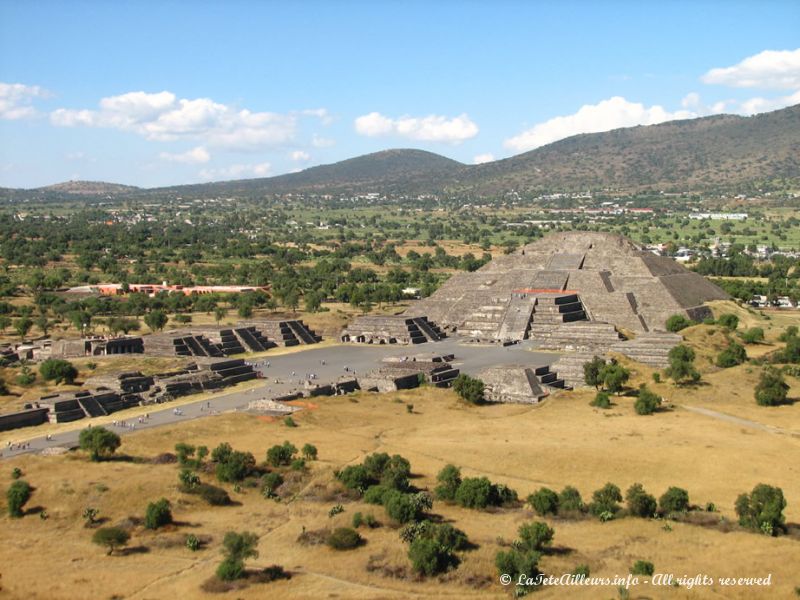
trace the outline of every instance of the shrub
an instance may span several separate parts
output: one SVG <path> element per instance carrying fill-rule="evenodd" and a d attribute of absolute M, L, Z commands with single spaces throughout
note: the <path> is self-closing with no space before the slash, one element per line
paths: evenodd
<path fill-rule="evenodd" d="M 225 460 L 217 463 L 215 470 L 217 479 L 222 482 L 239 482 L 245 479 L 251 472 L 255 466 L 255 457 L 249 452 L 232 451 L 230 454 L 226 455 Z"/>
<path fill-rule="evenodd" d="M 520 539 L 517 545 L 518 549 L 526 551 L 540 551 L 551 543 L 554 535 L 554 530 L 542 522 L 531 522 L 533 523 L 523 524 L 518 530 Z"/>
<path fill-rule="evenodd" d="M 22 470 L 18 467 L 14 467 L 11 472 L 11 478 L 15 480 L 20 479 L 23 474 Z"/>
<path fill-rule="evenodd" d="M 781 351 L 774 353 L 773 358 L 774 362 L 796 364 L 800 362 L 800 337 L 792 336 L 787 339 L 785 348 Z"/>
<path fill-rule="evenodd" d="M 293 459 L 297 451 L 297 448 L 286 440 L 282 445 L 276 445 L 271 447 L 267 452 L 267 462 L 274 467 L 289 465 Z"/>
<path fill-rule="evenodd" d="M 384 496 L 392 489 L 382 485 L 373 485 L 367 489 L 363 496 L 363 501 L 370 504 L 384 505 Z"/>
<path fill-rule="evenodd" d="M 603 382 L 601 375 L 602 370 L 606 363 L 605 359 L 597 356 L 594 356 L 591 361 L 584 363 L 583 367 L 584 379 L 586 385 L 598 388 Z"/>
<path fill-rule="evenodd" d="M 542 516 L 549 514 L 557 515 L 558 509 L 559 497 L 553 490 L 543 487 L 527 497 L 527 501 L 536 513 Z"/>
<path fill-rule="evenodd" d="M 622 496 L 619 487 L 611 483 L 607 483 L 604 487 L 598 490 L 593 493 L 593 500 L 589 507 L 590 512 L 594 515 L 599 517 L 603 513 L 609 513 L 613 516 L 621 509 L 617 503 L 622 501 Z"/>
<path fill-rule="evenodd" d="M 484 383 L 479 379 L 474 378 L 462 373 L 453 381 L 453 389 L 462 399 L 472 404 L 481 404 L 484 400 Z"/>
<path fill-rule="evenodd" d="M 630 573 L 633 575 L 637 575 L 652 576 L 654 572 L 654 566 L 652 562 L 640 560 L 637 560 L 630 569 Z"/>
<path fill-rule="evenodd" d="M 113 454 L 121 445 L 121 439 L 119 435 L 104 428 L 100 427 L 90 427 L 81 431 L 79 435 L 79 448 L 90 453 L 91 460 L 98 461 Z"/>
<path fill-rule="evenodd" d="M 787 504 L 781 488 L 771 486 L 764 484 L 757 484 L 750 494 L 741 494 L 737 499 L 735 505 L 736 513 L 742 526 L 761 531 L 769 535 L 776 535 L 780 531 L 785 530 L 785 519 L 783 511 Z"/>
<path fill-rule="evenodd" d="M 456 492 L 455 499 L 458 504 L 466 508 L 483 509 L 492 503 L 493 487 L 489 479 L 484 476 L 479 478 L 467 478 L 463 479 Z"/>
<path fill-rule="evenodd" d="M 362 526 L 364 522 L 362 513 L 361 512 L 357 512 L 353 515 L 352 522 L 352 526 L 355 530 L 356 529 Z"/>
<path fill-rule="evenodd" d="M 613 362 L 604 366 L 601 371 L 602 380 L 605 387 L 610 393 L 620 393 L 623 389 L 625 383 L 630 379 L 630 372 L 621 365 Z"/>
<path fill-rule="evenodd" d="M 318 451 L 316 447 L 310 443 L 306 443 L 302 448 L 301 452 L 303 456 L 306 460 L 317 460 L 318 455 Z"/>
<path fill-rule="evenodd" d="M 659 507 L 664 514 L 679 513 L 687 511 L 689 507 L 689 497 L 688 492 L 684 489 L 676 487 L 670 487 L 659 499 Z"/>
<path fill-rule="evenodd" d="M 598 391 L 594 398 L 590 404 L 592 406 L 604 409 L 607 409 L 611 407 L 610 395 L 606 392 Z"/>
<path fill-rule="evenodd" d="M 722 315 L 717 319 L 717 323 L 725 328 L 730 330 L 734 330 L 738 328 L 739 319 L 736 315 L 728 313 Z"/>
<path fill-rule="evenodd" d="M 297 424 L 291 416 L 286 416 L 284 419 L 284 425 L 291 428 L 296 428 Z"/>
<path fill-rule="evenodd" d="M 532 551 L 524 552 L 516 549 L 512 549 L 508 551 L 499 551 L 495 556 L 495 565 L 499 575 L 509 574 L 511 582 L 517 582 L 522 574 L 528 578 L 535 578 L 541 573 L 538 567 L 538 562 L 541 556 L 539 552 Z M 518 588 L 520 595 L 525 593 L 525 588 Z"/>
<path fill-rule="evenodd" d="M 668 355 L 670 366 L 665 370 L 666 374 L 678 384 L 688 382 L 697 382 L 700 378 L 700 374 L 694 366 L 695 352 L 690 347 L 683 345 L 677 345 L 670 350 Z"/>
<path fill-rule="evenodd" d="M 634 404 L 634 409 L 638 415 L 650 415 L 654 413 L 661 404 L 662 398 L 647 388 L 646 385 L 642 384 L 639 390 L 638 396 Z"/>
<path fill-rule="evenodd" d="M 156 529 L 173 522 L 170 503 L 165 497 L 159 500 L 148 504 L 145 515 L 144 522 L 145 529 Z"/>
<path fill-rule="evenodd" d="M 97 529 L 92 536 L 92 542 L 98 545 L 107 547 L 110 556 L 116 548 L 126 545 L 130 538 L 129 533 L 123 529 L 116 527 L 106 527 Z"/>
<path fill-rule="evenodd" d="M 22 386 L 27 386 L 31 385 L 35 382 L 36 378 L 36 374 L 26 365 L 22 367 L 20 374 L 16 378 L 16 383 Z"/>
<path fill-rule="evenodd" d="M 460 469 L 452 464 L 448 464 L 438 473 L 437 478 L 439 485 L 435 488 L 434 492 L 437 499 L 449 501 L 455 500 L 456 493 L 462 481 L 461 476 Z"/>
<path fill-rule="evenodd" d="M 688 327 L 692 325 L 692 321 L 691 321 L 683 315 L 679 314 L 676 314 L 671 316 L 667 319 L 665 324 L 667 331 L 672 332 L 677 332 Z"/>
<path fill-rule="evenodd" d="M 182 469 L 179 473 L 179 481 L 181 485 L 181 489 L 186 490 L 193 488 L 200 484 L 200 479 L 198 475 L 192 471 L 188 469 Z"/>
<path fill-rule="evenodd" d="M 634 516 L 645 518 L 649 518 L 655 515 L 657 507 L 657 503 L 655 497 L 646 493 L 641 483 L 635 483 L 626 491 L 626 502 L 629 513 Z"/>
<path fill-rule="evenodd" d="M 780 372 L 773 368 L 769 368 L 762 371 L 759 381 L 755 388 L 755 398 L 758 405 L 763 406 L 776 406 L 786 403 L 787 395 L 789 388 Z"/>
<path fill-rule="evenodd" d="M 559 511 L 564 512 L 583 511 L 585 507 L 580 493 L 577 489 L 571 486 L 567 486 L 560 492 L 558 500 Z"/>
<path fill-rule="evenodd" d="M 383 504 L 388 516 L 395 521 L 402 524 L 418 520 L 421 513 L 419 505 L 415 502 L 411 495 L 390 489 L 383 495 Z"/>
<path fill-rule="evenodd" d="M 192 492 L 198 495 L 209 504 L 213 506 L 222 506 L 229 505 L 231 502 L 230 496 L 226 490 L 210 484 L 201 483 L 194 488 Z"/>
<path fill-rule="evenodd" d="M 410 468 L 410 464 L 408 460 L 399 455 L 393 455 L 385 464 L 380 475 L 380 483 L 385 486 L 402 491 L 407 490 L 409 486 Z"/>
<path fill-rule="evenodd" d="M 458 565 L 458 559 L 450 548 L 441 544 L 434 540 L 423 537 L 418 537 L 411 542 L 408 554 L 412 564 L 412 569 L 417 573 L 428 576 L 433 576 L 446 571 Z"/>
<path fill-rule="evenodd" d="M 189 534 L 186 539 L 185 544 L 186 548 L 193 552 L 199 550 L 201 544 L 199 538 L 193 534 Z"/>
<path fill-rule="evenodd" d="M 758 343 L 763 341 L 765 337 L 764 330 L 759 327 L 754 327 L 745 331 L 741 334 L 741 338 L 745 343 L 750 344 Z"/>
<path fill-rule="evenodd" d="M 342 513 L 346 511 L 345 510 L 344 508 L 341 504 L 337 504 L 330 509 L 328 513 L 328 518 L 332 518 L 337 515 Z"/>
<path fill-rule="evenodd" d="M 717 367 L 728 368 L 742 364 L 747 360 L 747 355 L 743 346 L 734 342 L 731 342 L 728 347 L 721 352 L 717 357 L 716 362 Z"/>
<path fill-rule="evenodd" d="M 788 342 L 792 338 L 796 338 L 798 335 L 798 326 L 791 325 L 786 328 L 779 336 L 779 341 L 784 342 Z"/>
<path fill-rule="evenodd" d="M 652 374 L 652 378 L 655 384 L 656 383 L 660 383 L 661 381 L 661 374 L 658 372 L 653 372 Z"/>
<path fill-rule="evenodd" d="M 9 486 L 6 494 L 7 502 L 7 507 L 9 514 L 12 518 L 21 518 L 23 515 L 23 507 L 31 497 L 33 489 L 25 480 L 17 479 Z"/>
<path fill-rule="evenodd" d="M 574 575 L 581 577 L 590 577 L 590 569 L 588 565 L 584 564 L 579 564 L 581 565 L 576 566 L 572 573 Z"/>
<path fill-rule="evenodd" d="M 92 507 L 88 507 L 83 510 L 82 517 L 86 521 L 85 526 L 89 527 L 95 524 L 99 511 L 98 509 Z"/>
<path fill-rule="evenodd" d="M 353 528 L 341 527 L 334 530 L 329 536 L 327 540 L 327 545 L 336 550 L 348 550 L 356 548 L 363 543 L 363 539 Z"/>
<path fill-rule="evenodd" d="M 211 460 L 216 463 L 225 462 L 233 451 L 233 449 L 229 443 L 223 442 L 211 451 Z"/>
<path fill-rule="evenodd" d="M 42 362 L 39 368 L 39 372 L 46 381 L 54 381 L 57 385 L 63 382 L 71 385 L 78 376 L 78 370 L 69 362 L 65 360 L 51 358 Z"/>
<path fill-rule="evenodd" d="M 274 497 L 277 489 L 283 484 L 284 480 L 283 476 L 280 473 L 272 472 L 265 475 L 261 478 L 261 492 L 265 497 L 270 498 Z"/>
<path fill-rule="evenodd" d="M 244 572 L 244 561 L 248 558 L 253 558 L 258 557 L 258 553 L 256 549 L 258 538 L 254 533 L 248 532 L 239 533 L 233 532 L 227 532 L 223 540 L 223 552 L 225 557 L 217 569 L 217 577 L 222 580 L 229 581 L 240 578 Z"/>
<path fill-rule="evenodd" d="M 290 469 L 296 471 L 304 471 L 306 468 L 306 462 L 303 458 L 299 458 L 293 460 L 290 465 Z"/>
<path fill-rule="evenodd" d="M 363 465 L 352 465 L 346 467 L 337 474 L 337 477 L 345 487 L 362 492 L 368 487 L 371 481 L 366 469 Z"/>

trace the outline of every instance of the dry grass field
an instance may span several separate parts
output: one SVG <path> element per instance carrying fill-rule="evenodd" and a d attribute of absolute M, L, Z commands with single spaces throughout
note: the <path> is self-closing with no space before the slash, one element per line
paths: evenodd
<path fill-rule="evenodd" d="M 417 579 L 411 574 L 405 547 L 379 507 L 336 498 L 333 471 L 376 451 L 402 454 L 411 461 L 415 487 L 433 489 L 437 471 L 449 462 L 461 467 L 464 476 L 482 475 L 515 488 L 523 498 L 542 485 L 557 489 L 574 484 L 587 500 L 593 490 L 612 480 L 624 490 L 636 481 L 658 497 L 671 484 L 688 489 L 692 504 L 715 503 L 719 511 L 709 519 L 735 521 L 733 506 L 736 496 L 761 482 L 781 486 L 788 501 L 787 521 L 800 523 L 800 403 L 780 408 L 780 425 L 793 433 L 747 428 L 676 407 L 645 418 L 634 413 L 631 398 L 621 396 L 607 412 L 588 407 L 591 391 L 558 394 L 539 406 L 467 406 L 450 391 L 423 388 L 408 392 L 319 399 L 316 408 L 296 414 L 297 428 L 246 414 L 228 414 L 125 436 L 121 452 L 144 461 L 91 463 L 78 453 L 50 457 L 30 456 L 3 462 L 4 478 L 17 465 L 36 490 L 28 506 L 48 511 L 46 521 L 31 513 L 18 520 L 0 517 L 1 598 L 68 600 L 84 598 L 433 598 L 507 598 L 507 590 L 498 584 L 493 563 L 495 553 L 516 537 L 517 526 L 534 518 L 529 508 L 478 512 L 435 502 L 432 511 L 465 531 L 477 549 L 464 553 L 459 568 L 438 579 Z M 627 518 L 609 522 L 548 519 L 555 530 L 555 552 L 546 555 L 539 565 L 549 574 L 567 573 L 583 562 L 598 576 L 626 575 L 635 559 L 651 560 L 659 573 L 722 576 L 773 576 L 771 588 L 661 588 L 643 584 L 631 591 L 631 598 L 788 598 L 799 584 L 800 538 L 771 538 L 737 529 L 673 523 L 669 532 L 664 522 Z M 212 447 L 225 440 L 263 460 L 268 446 L 285 441 L 316 444 L 321 455 L 290 497 L 280 503 L 262 498 L 257 489 L 229 490 L 237 506 L 210 508 L 201 499 L 178 492 L 176 464 L 154 464 L 147 460 L 183 441 Z M 249 563 L 252 568 L 280 564 L 294 575 L 291 580 L 250 586 L 220 595 L 201 590 L 219 562 L 222 536 L 228 530 L 251 530 L 258 534 L 260 556 Z M 146 503 L 164 496 L 171 500 L 177 525 L 156 534 L 135 525 L 128 553 L 109 556 L 90 542 L 92 530 L 84 528 L 80 513 L 90 505 L 112 524 L 143 515 Z M 355 511 L 374 514 L 384 526 L 360 531 L 368 542 L 356 550 L 338 553 L 324 546 L 303 546 L 296 541 L 301 532 L 349 524 Z M 779 413 L 758 407 L 743 393 L 750 385 L 746 372 L 736 374 L 743 396 L 713 401 L 714 408 L 766 423 Z M 535 592 L 541 598 L 616 598 L 619 592 L 614 588 L 548 588 Z M 666 383 L 655 387 L 674 405 L 712 405 L 699 388 L 688 392 Z M 211 537 L 207 547 L 193 554 L 181 544 L 186 534 Z M 328 510 L 341 500 L 346 512 L 329 519 Z M 641 369 L 632 384 L 649 377 L 649 370 Z M 792 395 L 798 396 L 800 385 L 792 379 Z M 414 414 L 408 414 L 405 403 L 414 404 Z"/>

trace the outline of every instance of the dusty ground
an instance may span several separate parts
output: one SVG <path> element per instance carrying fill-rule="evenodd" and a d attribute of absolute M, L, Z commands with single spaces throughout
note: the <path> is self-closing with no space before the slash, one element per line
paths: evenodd
<path fill-rule="evenodd" d="M 787 520 L 800 522 L 800 403 L 780 409 L 780 422 L 796 435 L 750 429 L 678 408 L 648 417 L 634 415 L 631 398 L 620 397 L 610 411 L 589 408 L 590 392 L 561 393 L 538 407 L 512 406 L 469 407 L 457 401 L 452 392 L 425 388 L 409 392 L 320 399 L 317 408 L 296 414 L 297 429 L 249 415 L 226 415 L 126 436 L 121 452 L 148 459 L 182 441 L 213 446 L 224 440 L 262 460 L 268 447 L 287 439 L 299 447 L 309 441 L 321 451 L 297 499 L 281 503 L 265 500 L 253 488 L 231 494 L 240 506 L 209 508 L 196 498 L 177 492 L 177 466 L 115 462 L 93 464 L 76 455 L 22 458 L 2 464 L 6 473 L 18 465 L 36 490 L 29 506 L 45 508 L 47 521 L 31 513 L 19 521 L 0 516 L 3 597 L 61 599 L 96 598 L 218 598 L 199 589 L 218 564 L 221 539 L 227 530 L 254 530 L 260 537 L 260 558 L 250 561 L 253 567 L 280 564 L 295 574 L 290 581 L 256 585 L 221 596 L 233 598 L 507 598 L 497 581 L 492 559 L 502 544 L 516 538 L 516 527 L 534 517 L 527 509 L 479 512 L 434 503 L 434 511 L 464 530 L 479 548 L 464 555 L 461 566 L 440 580 L 417 581 L 402 574 L 409 569 L 404 546 L 390 526 L 362 532 L 368 543 L 356 550 L 339 554 L 323 546 L 302 546 L 295 541 L 302 531 L 350 523 L 354 511 L 371 512 L 386 525 L 382 508 L 345 501 L 345 512 L 330 520 L 326 512 L 338 501 L 317 492 L 330 486 L 333 470 L 375 451 L 404 454 L 411 462 L 417 487 L 432 489 L 436 472 L 449 461 L 462 467 L 464 476 L 483 475 L 516 488 L 522 498 L 544 484 L 557 489 L 571 483 L 586 497 L 608 480 L 624 489 L 637 480 L 658 496 L 671 484 L 687 488 L 693 504 L 715 503 L 723 517 L 732 520 L 735 496 L 761 482 L 779 485 L 788 499 Z M 540 564 L 547 573 L 562 574 L 585 562 L 594 575 L 625 575 L 635 559 L 651 560 L 658 571 L 677 575 L 762 576 L 772 573 L 772 588 L 663 589 L 641 584 L 630 597 L 671 598 L 789 598 L 800 581 L 795 568 L 800 561 L 800 540 L 718 530 L 677 523 L 667 532 L 663 522 L 625 519 L 612 522 L 551 520 L 558 552 L 545 557 Z M 171 500 L 179 526 L 158 535 L 135 528 L 129 556 L 109 556 L 90 543 L 91 531 L 83 527 L 81 512 L 92 505 L 111 523 L 143 514 L 147 502 L 163 496 Z M 552 588 L 538 591 L 536 598 L 617 598 L 617 589 Z M 775 414 L 767 408 L 746 412 L 752 400 L 732 398 L 714 407 L 767 422 Z M 687 393 L 666 383 L 664 392 L 673 403 L 704 404 L 700 392 Z M 208 548 L 192 554 L 180 544 L 187 532 L 212 536 Z M 383 566 L 395 570 L 399 578 L 382 574 Z M 414 404 L 414 414 L 408 414 L 404 403 Z M 368 573 L 368 562 L 381 568 Z M 797 380 L 791 393 L 800 392 Z"/>

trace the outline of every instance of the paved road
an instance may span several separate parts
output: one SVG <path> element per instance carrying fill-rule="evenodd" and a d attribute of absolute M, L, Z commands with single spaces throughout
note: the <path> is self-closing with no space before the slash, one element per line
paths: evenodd
<path fill-rule="evenodd" d="M 282 396 L 292 391 L 302 389 L 305 376 L 315 375 L 314 382 L 321 384 L 331 383 L 348 373 L 363 374 L 377 367 L 383 357 L 427 353 L 456 355 L 452 364 L 463 372 L 473 375 L 488 367 L 505 364 L 517 364 L 536 367 L 550 364 L 557 359 L 557 354 L 533 352 L 529 341 L 509 346 L 461 344 L 457 338 L 448 338 L 442 341 L 413 346 L 349 345 L 313 347 L 301 352 L 271 357 L 266 355 L 257 359 L 257 369 L 264 375 L 263 384 L 251 389 L 221 394 L 215 397 L 188 403 L 176 408 L 169 405 L 155 405 L 148 418 L 142 421 L 135 417 L 126 419 L 124 410 L 114 414 L 118 417 L 117 425 L 104 425 L 122 435 L 147 428 L 160 426 L 228 411 L 245 409 L 251 400 Z M 30 439 L 36 430 L 19 429 L 19 440 L 25 440 L 25 447 L 0 448 L 3 458 L 38 452 L 48 447 L 72 447 L 77 445 L 80 429 L 53 435 L 50 440 L 43 436 Z M 87 419 L 80 422 L 88 427 L 93 420 Z"/>

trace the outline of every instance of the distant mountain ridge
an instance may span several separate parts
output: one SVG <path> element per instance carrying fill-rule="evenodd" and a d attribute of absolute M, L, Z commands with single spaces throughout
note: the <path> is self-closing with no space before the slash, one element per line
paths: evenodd
<path fill-rule="evenodd" d="M 0 198 L 16 198 L 32 193 L 38 196 L 58 195 L 193 195 L 203 197 L 295 193 L 421 193 L 466 192 L 481 195 L 492 195 L 508 191 L 569 191 L 610 188 L 628 189 L 722 189 L 771 180 L 786 180 L 800 185 L 800 104 L 788 108 L 749 117 L 721 115 L 573 136 L 516 156 L 478 165 L 469 165 L 426 151 L 410 149 L 386 150 L 275 177 L 229 181 L 146 189 L 95 182 L 70 182 L 33 190 L 0 190 Z"/>

